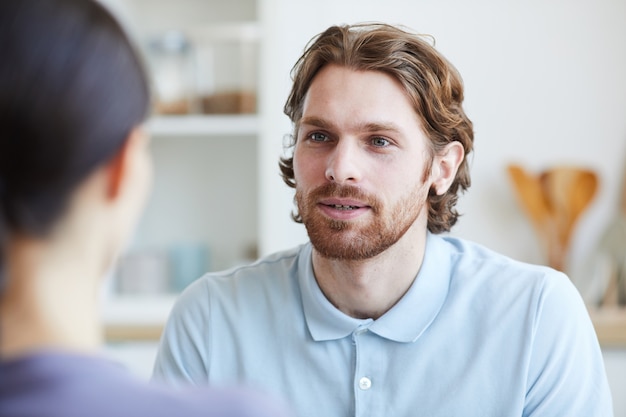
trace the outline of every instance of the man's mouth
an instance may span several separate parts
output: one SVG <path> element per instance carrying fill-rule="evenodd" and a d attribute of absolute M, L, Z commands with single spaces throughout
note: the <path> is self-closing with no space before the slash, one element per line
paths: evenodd
<path fill-rule="evenodd" d="M 361 207 L 349 205 L 330 205 L 330 207 L 332 207 L 338 210 L 354 210 L 359 208 Z"/>
<path fill-rule="evenodd" d="M 365 214 L 372 208 L 369 204 L 367 197 L 363 193 L 351 192 L 352 193 L 345 192 L 341 195 L 336 195 L 339 193 L 332 193 L 333 190 L 329 190 L 329 192 L 316 198 L 316 203 L 319 209 L 328 217 L 338 220 L 350 220 L 355 219 Z"/>

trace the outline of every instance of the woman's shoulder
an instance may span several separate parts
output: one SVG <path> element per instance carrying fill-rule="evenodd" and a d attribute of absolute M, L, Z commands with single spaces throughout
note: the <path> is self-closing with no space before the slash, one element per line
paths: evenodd
<path fill-rule="evenodd" d="M 286 416 L 283 405 L 256 391 L 233 386 L 221 388 L 203 387 L 174 388 L 141 380 L 116 363 L 104 358 L 86 355 L 54 352 L 41 352 L 13 360 L 0 362 L 1 375 L 0 382 L 0 415 L 16 417 L 36 415 L 44 415 L 52 417 L 75 417 L 88 415 L 94 417 L 116 416 L 125 417 L 163 417 L 167 416 L 186 417 L 205 417 L 229 415 L 245 417 Z"/>

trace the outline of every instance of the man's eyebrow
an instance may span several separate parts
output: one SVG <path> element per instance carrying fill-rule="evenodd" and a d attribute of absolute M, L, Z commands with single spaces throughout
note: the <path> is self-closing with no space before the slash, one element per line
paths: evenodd
<path fill-rule="evenodd" d="M 330 129 L 332 126 L 332 124 L 325 120 L 321 118 L 312 116 L 307 116 L 302 118 L 301 118 L 299 122 L 299 125 L 308 125 L 317 127 L 325 129 Z"/>
<path fill-rule="evenodd" d="M 369 122 L 361 126 L 361 130 L 372 132 L 386 131 L 387 132 L 400 132 L 400 129 L 396 125 L 392 123 L 378 122 Z"/>
<path fill-rule="evenodd" d="M 382 131 L 391 132 L 400 132 L 400 129 L 396 125 L 392 123 L 382 122 L 368 122 L 357 126 L 358 130 L 370 132 L 378 132 Z M 312 116 L 309 116 L 301 118 L 299 124 L 302 125 L 306 125 L 313 126 L 324 129 L 330 129 L 334 126 L 332 123 L 324 119 L 318 117 Z"/>

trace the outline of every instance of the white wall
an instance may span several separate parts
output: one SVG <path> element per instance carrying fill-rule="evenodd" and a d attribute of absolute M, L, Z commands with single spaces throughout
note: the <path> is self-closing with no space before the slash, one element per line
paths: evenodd
<path fill-rule="evenodd" d="M 592 168 L 600 175 L 601 187 L 596 199 L 581 219 L 574 237 L 570 267 L 575 272 L 616 210 L 626 156 L 626 2 L 622 0 L 532 0 L 528 1 L 466 0 L 426 0 L 410 2 L 399 0 L 320 0 L 313 2 L 286 0 L 264 0 L 260 10 L 265 35 L 261 82 L 261 111 L 263 115 L 259 186 L 262 195 L 260 211 L 260 250 L 262 254 L 285 248 L 306 240 L 305 229 L 289 220 L 293 194 L 280 180 L 276 165 L 284 135 L 290 133 L 290 124 L 282 109 L 290 87 L 289 71 L 310 38 L 332 24 L 377 21 L 404 25 L 436 37 L 436 45 L 459 69 L 466 83 L 466 110 L 475 125 L 475 153 L 472 164 L 473 185 L 458 206 L 464 215 L 452 233 L 477 241 L 518 259 L 534 262 L 543 262 L 536 237 L 530 224 L 518 205 L 505 171 L 507 163 L 516 162 L 536 171 L 557 164 L 576 164 Z M 626 404 L 620 399 L 626 387 L 626 354 L 620 350 L 605 351 L 607 369 L 615 398 L 616 416 L 626 416 Z"/>

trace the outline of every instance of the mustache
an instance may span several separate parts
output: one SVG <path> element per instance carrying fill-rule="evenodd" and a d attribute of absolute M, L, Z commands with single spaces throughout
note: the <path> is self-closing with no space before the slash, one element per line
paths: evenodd
<path fill-rule="evenodd" d="M 379 210 L 380 202 L 376 196 L 362 191 L 359 187 L 342 185 L 335 183 L 328 183 L 312 190 L 309 194 L 309 201 L 316 201 L 322 199 L 331 197 L 340 198 L 349 198 L 358 200 L 363 202 L 369 206 L 375 211 Z"/>

